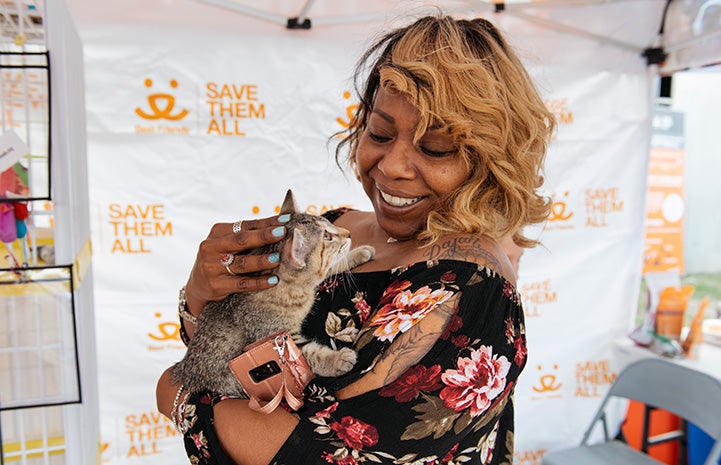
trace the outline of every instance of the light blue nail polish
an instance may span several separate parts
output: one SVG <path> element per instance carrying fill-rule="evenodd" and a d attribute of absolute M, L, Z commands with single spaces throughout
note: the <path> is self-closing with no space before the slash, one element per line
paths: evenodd
<path fill-rule="evenodd" d="M 271 263 L 278 263 L 280 258 L 279 253 L 274 253 L 270 255 L 269 254 L 268 261 Z"/>
<path fill-rule="evenodd" d="M 283 226 L 279 226 L 272 230 L 272 232 L 273 236 L 277 237 L 281 237 L 284 236 L 285 232 L 285 228 Z"/>
<path fill-rule="evenodd" d="M 283 214 L 278 217 L 278 222 L 283 223 L 285 223 L 289 221 L 290 219 L 290 214 Z"/>
<path fill-rule="evenodd" d="M 267 282 L 272 285 L 274 285 L 278 283 L 278 281 L 279 281 L 277 276 L 272 276 L 268 278 Z"/>

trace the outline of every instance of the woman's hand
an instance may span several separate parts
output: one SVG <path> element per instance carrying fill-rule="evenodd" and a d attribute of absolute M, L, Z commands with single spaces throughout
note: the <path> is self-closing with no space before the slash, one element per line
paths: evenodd
<path fill-rule="evenodd" d="M 197 316 L 208 302 L 222 299 L 232 293 L 242 291 L 255 291 L 270 288 L 278 282 L 275 275 L 247 276 L 248 273 L 270 270 L 278 266 L 279 256 L 275 254 L 257 255 L 241 255 L 253 249 L 280 241 L 286 233 L 284 225 L 289 219 L 289 215 L 281 215 L 268 218 L 253 220 L 245 220 L 235 223 L 218 223 L 213 226 L 207 238 L 201 242 L 185 291 L 187 307 L 192 314 Z"/>

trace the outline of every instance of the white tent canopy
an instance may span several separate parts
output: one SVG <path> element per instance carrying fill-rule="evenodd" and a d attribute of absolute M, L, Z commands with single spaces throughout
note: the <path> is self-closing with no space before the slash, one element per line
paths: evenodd
<path fill-rule="evenodd" d="M 650 51 L 655 58 L 666 57 L 660 70 L 662 74 L 721 62 L 721 2 L 717 0 L 550 0 L 531 1 L 445 0 L 432 1 L 426 0 L 355 0 L 351 1 L 319 0 L 292 0 L 265 2 L 250 0 L 134 0 L 107 2 L 68 0 L 81 29 L 92 24 L 115 23 L 147 23 L 185 26 L 192 29 L 211 24 L 215 27 L 240 28 L 244 31 L 263 31 L 269 23 L 281 28 L 331 28 L 363 23 L 382 22 L 440 8 L 446 13 L 470 16 L 487 15 L 492 12 L 523 19 L 531 23 L 568 34 L 570 40 L 578 36 L 642 53 Z M 213 9 L 220 9 L 233 14 L 218 15 Z"/>

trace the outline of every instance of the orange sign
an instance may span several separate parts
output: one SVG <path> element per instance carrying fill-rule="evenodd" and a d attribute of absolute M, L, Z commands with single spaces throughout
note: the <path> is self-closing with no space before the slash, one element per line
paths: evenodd
<path fill-rule="evenodd" d="M 682 145 L 682 121 L 680 113 L 661 111 L 654 118 L 654 136 L 650 153 L 647 190 L 646 215 L 646 228 L 643 273 L 667 271 L 671 269 L 677 269 L 683 274 L 683 226 L 684 204 L 683 188 L 684 184 L 684 160 L 685 156 Z"/>

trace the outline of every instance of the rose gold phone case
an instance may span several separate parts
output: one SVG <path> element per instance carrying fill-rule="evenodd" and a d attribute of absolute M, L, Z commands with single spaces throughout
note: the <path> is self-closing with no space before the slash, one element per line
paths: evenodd
<path fill-rule="evenodd" d="M 295 344 L 287 331 L 283 331 L 267 337 L 247 346 L 243 353 L 229 362 L 229 367 L 249 397 L 265 402 L 271 401 L 282 388 L 283 380 L 282 370 L 286 372 L 286 389 L 295 397 L 301 399 L 304 387 L 314 376 L 301 351 Z M 281 370 L 264 379 L 256 381 L 251 375 L 251 371 L 270 363 L 275 363 Z M 285 349 L 282 360 L 277 348 L 281 340 Z"/>

